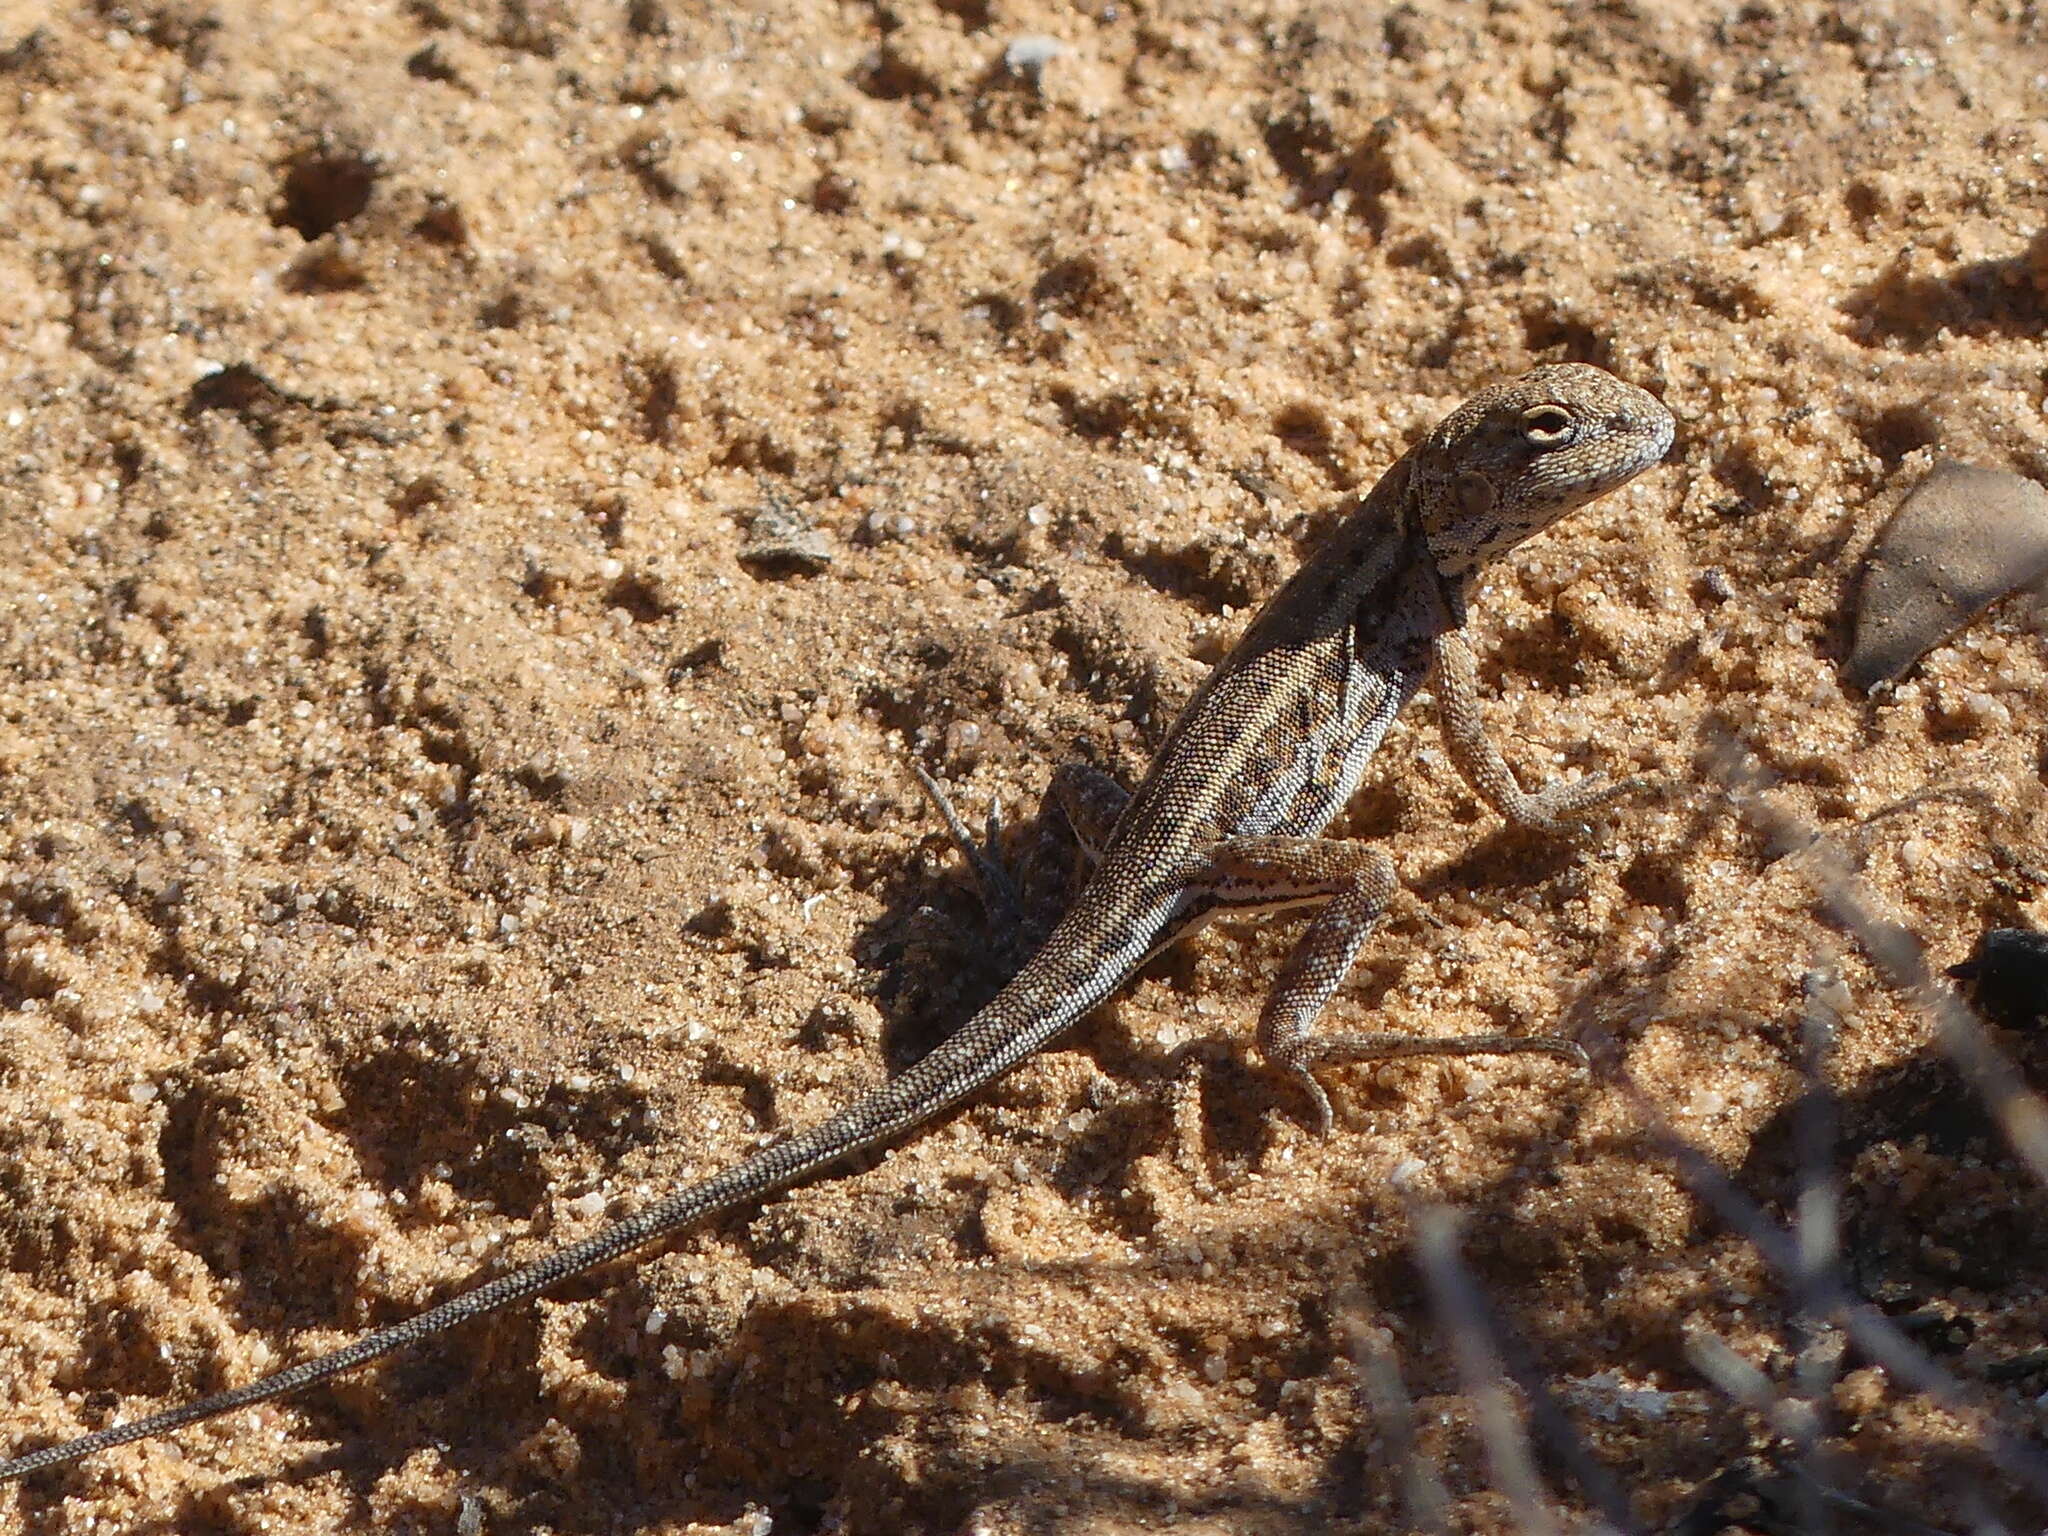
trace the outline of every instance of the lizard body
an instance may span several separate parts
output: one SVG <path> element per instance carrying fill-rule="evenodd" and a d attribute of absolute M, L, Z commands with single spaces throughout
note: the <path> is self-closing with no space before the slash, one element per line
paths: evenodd
<path fill-rule="evenodd" d="M 1356 503 L 1324 545 L 1272 597 L 1173 724 L 1146 779 L 1110 819 L 1121 794 L 1097 784 L 1095 816 L 1070 810 L 1084 842 L 1100 844 L 1096 871 L 1045 943 L 998 995 L 918 1063 L 834 1115 L 553 1253 L 336 1350 L 206 1398 L 0 1462 L 1 1482 L 292 1392 L 544 1291 L 681 1228 L 763 1198 L 943 1114 L 1045 1046 L 1112 994 L 1150 956 L 1219 914 L 1321 904 L 1279 976 L 1258 1028 L 1263 1055 L 1301 1080 L 1327 1129 L 1330 1103 L 1311 1070 L 1320 1064 L 1414 1054 L 1485 1054 L 1538 1050 L 1577 1057 L 1577 1046 L 1547 1037 L 1320 1035 L 1312 1027 L 1395 891 L 1394 866 L 1378 848 L 1319 836 L 1351 796 L 1392 720 L 1435 667 L 1451 755 L 1485 799 L 1513 820 L 1553 830 L 1629 786 L 1591 779 L 1526 794 L 1480 730 L 1472 658 L 1459 638 L 1468 586 L 1487 561 L 1661 460 L 1672 444 L 1673 420 L 1656 398 L 1589 365 L 1551 365 L 1479 392 L 1436 426 Z"/>

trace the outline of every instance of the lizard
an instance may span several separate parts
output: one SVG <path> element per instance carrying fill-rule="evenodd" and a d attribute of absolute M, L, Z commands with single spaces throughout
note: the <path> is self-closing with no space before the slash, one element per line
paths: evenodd
<path fill-rule="evenodd" d="M 1040 948 L 992 999 L 919 1061 L 839 1111 L 574 1242 L 333 1350 L 209 1396 L 0 1461 L 3 1482 L 295 1392 L 507 1307 L 720 1213 L 751 1205 L 939 1117 L 1031 1057 L 1105 1001 L 1152 956 L 1219 916 L 1318 906 L 1279 973 L 1256 1028 L 1260 1055 L 1303 1086 L 1326 1133 L 1334 1119 L 1317 1067 L 1398 1056 L 1546 1052 L 1585 1062 L 1577 1044 L 1549 1036 L 1332 1034 L 1315 1025 L 1398 889 L 1394 862 L 1376 845 L 1322 835 L 1353 794 L 1396 714 L 1433 676 L 1448 754 L 1481 798 L 1512 822 L 1557 834 L 1582 829 L 1576 818 L 1642 782 L 1589 776 L 1528 793 L 1483 731 L 1475 660 L 1461 633 L 1478 575 L 1512 548 L 1662 460 L 1673 444 L 1674 419 L 1653 395 L 1591 365 L 1563 362 L 1482 388 L 1434 426 L 1345 511 L 1324 542 L 1269 599 L 1171 724 L 1145 778 L 1126 798 L 1104 775 L 1069 781 L 1063 799 L 1096 866 Z"/>

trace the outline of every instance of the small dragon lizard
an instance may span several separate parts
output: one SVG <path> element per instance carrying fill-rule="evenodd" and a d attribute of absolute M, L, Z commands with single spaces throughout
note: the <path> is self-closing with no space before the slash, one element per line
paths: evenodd
<path fill-rule="evenodd" d="M 1313 1027 L 1397 889 L 1393 862 L 1375 846 L 1320 835 L 1350 798 L 1394 717 L 1435 668 L 1446 737 L 1457 765 L 1485 800 L 1516 823 L 1558 832 L 1632 784 L 1592 778 L 1526 793 L 1482 731 L 1473 658 L 1460 636 L 1469 590 L 1487 562 L 1662 460 L 1673 442 L 1674 420 L 1656 398 L 1591 366 L 1563 363 L 1481 390 L 1433 428 L 1350 509 L 1328 540 L 1271 599 L 1179 715 L 1143 784 L 1126 798 L 1099 779 L 1066 798 L 1082 842 L 1100 848 L 1094 875 L 1040 949 L 998 995 L 914 1066 L 836 1114 L 583 1239 L 340 1348 L 227 1391 L 0 1462 L 2 1482 L 294 1392 L 511 1305 L 698 1221 L 763 1198 L 943 1114 L 1043 1048 L 1106 999 L 1155 953 L 1219 915 L 1319 907 L 1281 971 L 1258 1026 L 1259 1048 L 1268 1062 L 1299 1077 L 1327 1130 L 1332 1108 L 1313 1070 L 1322 1065 L 1395 1056 L 1545 1051 L 1583 1060 L 1577 1045 L 1553 1037 L 1329 1035 Z"/>

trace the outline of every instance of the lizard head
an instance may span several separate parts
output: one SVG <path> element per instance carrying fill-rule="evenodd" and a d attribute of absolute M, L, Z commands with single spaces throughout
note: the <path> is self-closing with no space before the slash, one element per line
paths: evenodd
<path fill-rule="evenodd" d="M 1422 444 L 1413 469 L 1425 536 L 1440 571 L 1453 578 L 1467 575 L 1571 511 L 1626 483 L 1663 458 L 1673 444 L 1674 418 L 1654 396 L 1588 364 L 1540 366 L 1518 378 L 1482 389 L 1436 426 Z"/>

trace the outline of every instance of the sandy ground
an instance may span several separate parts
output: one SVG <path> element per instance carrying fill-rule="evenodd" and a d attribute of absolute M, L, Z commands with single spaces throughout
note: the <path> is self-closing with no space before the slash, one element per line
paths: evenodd
<path fill-rule="evenodd" d="M 1982 1399 L 1976 1415 L 1938 1409 L 1823 1332 L 1815 1405 L 1835 1487 L 1942 1525 L 2026 1509 L 1986 1452 L 1992 1425 L 2041 1438 L 2048 1206 L 1931 1045 L 1932 1029 L 1815 917 L 1808 854 L 1780 857 L 1702 785 L 1709 745 L 1732 733 L 1945 966 L 1986 926 L 2041 926 L 2048 655 L 2011 604 L 1873 701 L 1842 687 L 1843 597 L 1885 506 L 1940 453 L 2045 475 L 2044 23 L 2021 4 L 1627 4 L 803 3 L 1 4 L 0 9 L 0 1360 L 6 1445 L 22 1448 L 233 1382 L 407 1312 L 827 1112 L 940 1038 L 1013 964 L 908 772 L 921 759 L 976 821 L 995 802 L 1039 923 L 1071 893 L 1072 845 L 1040 798 L 1052 764 L 1080 756 L 1131 780 L 1191 684 L 1345 501 L 1471 387 L 1546 359 L 1596 361 L 1660 393 L 1682 422 L 1670 464 L 1528 546 L 1493 578 L 1474 624 L 1496 732 L 1523 775 L 1640 770 L 1674 782 L 1580 847 L 1505 832 L 1450 772 L 1427 709 L 1399 724 L 1346 827 L 1388 841 L 1414 889 L 1338 1002 L 1339 1021 L 1406 1030 L 1561 1029 L 1603 1048 L 1590 1079 L 1537 1057 L 1340 1072 L 1331 1139 L 1246 1049 L 1288 923 L 1208 933 L 978 1105 L 884 1158 L 335 1387 L 115 1454 L 0 1496 L 0 1527 L 27 1532 L 1327 1532 L 1405 1526 L 1393 1428 L 1360 1383 L 1375 1340 L 1405 1379 L 1456 1530 L 1517 1525 L 1412 1256 L 1410 1213 L 1389 1178 L 1464 1209 L 1468 1262 L 1641 1520 L 1669 1522 L 1774 1440 L 1690 1363 L 1687 1341 L 1715 1336 L 1789 1393 L 1807 1336 L 1758 1251 L 1694 1203 L 1619 1082 L 1622 1070 L 1775 1216 L 1789 1210 L 1803 975 L 1836 959 L 1846 1274 Z M 2012 1032 L 2002 1043 L 2038 1079 L 2048 1054 Z M 1587 1501 L 1544 1461 L 1560 1511 Z"/>

